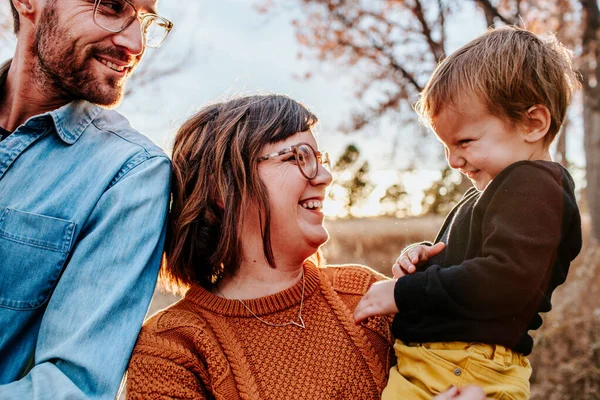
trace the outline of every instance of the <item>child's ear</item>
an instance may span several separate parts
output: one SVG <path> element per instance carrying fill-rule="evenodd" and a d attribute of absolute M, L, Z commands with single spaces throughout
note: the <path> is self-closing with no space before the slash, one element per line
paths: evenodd
<path fill-rule="evenodd" d="M 523 125 L 523 136 L 526 142 L 533 143 L 543 139 L 550 127 L 551 123 L 551 115 L 549 110 L 546 106 L 538 104 L 528 108 L 526 120 Z"/>

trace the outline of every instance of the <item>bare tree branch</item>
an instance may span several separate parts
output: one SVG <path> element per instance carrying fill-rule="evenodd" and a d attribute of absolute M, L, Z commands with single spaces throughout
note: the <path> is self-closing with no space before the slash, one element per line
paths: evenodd
<path fill-rule="evenodd" d="M 437 64 L 440 60 L 443 54 L 443 48 L 441 48 L 440 44 L 434 40 L 432 36 L 432 32 L 425 18 L 420 0 L 415 0 L 413 7 L 411 7 L 412 12 L 415 17 L 419 22 L 422 28 L 421 32 L 426 41 L 429 46 L 431 52 L 434 56 Z"/>
<path fill-rule="evenodd" d="M 493 20 L 498 19 L 507 25 L 518 25 L 518 16 L 514 19 L 506 17 L 500 14 L 499 10 L 488 0 L 475 0 L 473 1 L 483 9 L 486 16 L 486 20 L 489 26 L 493 25 Z"/>
<path fill-rule="evenodd" d="M 181 71 L 182 67 L 189 63 L 191 61 L 193 52 L 191 48 L 188 48 L 186 52 L 178 59 L 165 66 L 161 66 L 163 59 L 166 57 L 156 50 L 150 55 L 146 54 L 143 61 L 139 65 L 138 67 L 130 77 L 127 88 L 125 91 L 125 96 L 129 96 L 142 87 L 152 82 L 175 74 Z"/>
<path fill-rule="evenodd" d="M 443 0 L 438 0 L 438 8 L 439 12 L 438 21 L 440 28 L 440 38 L 439 45 L 443 52 L 445 48 L 446 39 L 445 24 L 445 18 L 446 12 L 444 9 L 444 5 L 442 1 Z"/>

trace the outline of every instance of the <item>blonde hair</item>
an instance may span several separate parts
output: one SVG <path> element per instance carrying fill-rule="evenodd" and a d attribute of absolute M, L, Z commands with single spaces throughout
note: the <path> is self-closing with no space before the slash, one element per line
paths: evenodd
<path fill-rule="evenodd" d="M 428 127 L 432 127 L 432 119 L 446 106 L 450 104 L 456 105 L 466 97 L 474 95 L 487 106 L 490 113 L 513 124 L 523 123 L 527 122 L 527 112 L 532 106 L 540 104 L 547 107 L 551 115 L 551 124 L 543 142 L 547 147 L 554 139 L 565 119 L 566 111 L 571 99 L 573 87 L 578 84 L 572 66 L 572 53 L 551 34 L 539 36 L 521 28 L 509 26 L 490 30 L 471 41 L 453 53 L 440 63 L 433 73 L 415 106 L 421 122 Z"/>

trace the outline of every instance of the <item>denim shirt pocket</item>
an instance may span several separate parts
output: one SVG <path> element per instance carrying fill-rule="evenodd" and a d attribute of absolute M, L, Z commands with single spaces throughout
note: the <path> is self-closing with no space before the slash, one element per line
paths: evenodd
<path fill-rule="evenodd" d="M 18 310 L 30 310 L 41 306 L 47 301 L 58 280 L 72 243 L 76 223 L 67 220 L 6 208 L 0 214 L 0 274 L 3 278 L 0 287 L 0 307 Z M 2 265 L 9 266 L 3 269 Z"/>

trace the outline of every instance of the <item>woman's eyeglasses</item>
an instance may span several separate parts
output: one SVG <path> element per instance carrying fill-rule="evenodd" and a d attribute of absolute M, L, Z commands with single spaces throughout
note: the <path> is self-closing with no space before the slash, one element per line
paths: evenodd
<path fill-rule="evenodd" d="M 314 150 L 308 143 L 298 143 L 298 144 L 285 148 L 277 152 L 266 155 L 258 158 L 259 163 L 266 160 L 274 158 L 291 153 L 294 153 L 299 170 L 306 179 L 311 180 L 317 176 L 318 172 L 318 165 L 321 164 L 325 166 L 330 171 L 330 161 L 328 153 L 325 151 L 322 152 Z"/>

